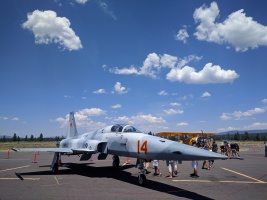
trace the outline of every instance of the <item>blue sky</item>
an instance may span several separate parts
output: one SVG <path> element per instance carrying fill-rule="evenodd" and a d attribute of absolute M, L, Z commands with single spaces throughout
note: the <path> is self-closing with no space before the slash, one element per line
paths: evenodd
<path fill-rule="evenodd" d="M 221 132 L 231 130 L 267 129 L 267 94 L 266 90 L 267 80 L 267 70 L 266 65 L 267 57 L 267 17 L 266 12 L 267 2 L 246 0 L 225 1 L 177 0 L 162 1 L 82 0 L 57 0 L 43 1 L 29 0 L 25 1 L 13 0 L 3 0 L 0 9 L 0 85 L 1 93 L 0 116 L 0 135 L 12 135 L 16 133 L 21 137 L 32 135 L 39 136 L 41 132 L 46 136 L 65 135 L 68 113 L 74 110 L 79 134 L 115 123 L 130 123 L 143 132 L 180 131 L 192 131 Z"/>

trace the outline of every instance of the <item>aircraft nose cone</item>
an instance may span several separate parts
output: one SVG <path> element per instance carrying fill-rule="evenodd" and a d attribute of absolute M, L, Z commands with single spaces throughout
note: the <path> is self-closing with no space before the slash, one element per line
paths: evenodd
<path fill-rule="evenodd" d="M 196 159 L 194 160 L 213 159 L 227 159 L 228 157 L 224 155 L 217 153 L 208 151 L 208 150 L 197 148 L 198 147 L 187 146 L 186 148 L 185 146 L 184 153 L 190 157 Z"/>

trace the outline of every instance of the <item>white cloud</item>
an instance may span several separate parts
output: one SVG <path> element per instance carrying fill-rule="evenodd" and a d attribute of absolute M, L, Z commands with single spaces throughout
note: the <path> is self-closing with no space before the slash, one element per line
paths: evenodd
<path fill-rule="evenodd" d="M 233 70 L 227 70 L 221 69 L 221 67 L 217 65 L 212 66 L 212 63 L 207 63 L 201 71 L 197 72 L 194 68 L 187 66 L 186 66 L 182 68 L 173 68 L 166 76 L 168 80 L 173 82 L 175 81 L 184 82 L 188 84 L 199 84 L 220 83 L 231 83 L 240 76 Z"/>
<path fill-rule="evenodd" d="M 241 128 L 232 127 L 228 127 L 226 128 L 222 128 L 218 129 L 218 132 L 224 132 L 229 131 L 238 130 Z"/>
<path fill-rule="evenodd" d="M 33 33 L 35 37 L 35 43 L 40 44 L 45 44 L 54 43 L 59 44 L 60 47 L 64 49 L 73 50 L 77 50 L 82 48 L 82 45 L 80 39 L 70 27 L 71 23 L 70 22 L 67 18 L 63 17 L 57 17 L 57 13 L 53 11 L 49 10 L 47 11 L 43 11 L 35 10 L 34 12 L 30 13 L 27 14 L 27 16 L 28 20 L 22 24 L 23 29 L 28 29 L 33 32 Z"/>
<path fill-rule="evenodd" d="M 169 94 L 163 90 L 159 92 L 158 91 L 158 95 L 163 96 L 167 96 Z"/>
<path fill-rule="evenodd" d="M 253 123 L 253 124 L 249 126 L 245 126 L 244 128 L 248 130 L 251 129 L 267 129 L 267 123 L 263 123 L 257 122 L 255 123 Z"/>
<path fill-rule="evenodd" d="M 245 51 L 250 48 L 252 49 L 256 48 L 261 45 L 267 46 L 267 26 L 262 25 L 255 21 L 254 21 L 252 17 L 247 17 L 243 9 L 237 11 L 230 14 L 226 20 L 221 23 L 216 23 L 215 21 L 218 17 L 220 11 L 216 2 L 212 2 L 209 8 L 205 5 L 195 10 L 193 17 L 194 17 L 195 22 L 199 24 L 196 29 L 197 30 L 194 34 L 198 40 L 202 40 L 210 42 L 214 42 L 220 44 L 226 43 L 234 46 L 236 51 Z"/>
<path fill-rule="evenodd" d="M 183 114 L 185 112 L 182 110 L 178 110 L 170 109 L 168 110 L 164 110 L 165 113 L 169 115 L 179 114 Z"/>
<path fill-rule="evenodd" d="M 173 82 L 177 81 L 182 82 L 189 84 L 198 84 L 221 83 L 231 83 L 240 76 L 233 70 L 223 70 L 220 66 L 216 65 L 212 66 L 212 63 L 207 63 L 202 70 L 198 72 L 193 68 L 185 65 L 193 61 L 197 61 L 203 58 L 195 55 L 191 55 L 180 59 L 177 57 L 166 54 L 162 56 L 155 53 L 150 53 L 144 62 L 142 67 L 138 68 L 132 65 L 128 68 L 119 69 L 116 67 L 109 70 L 112 73 L 124 75 L 144 75 L 156 79 L 162 68 L 167 68 L 172 69 L 166 74 L 166 79 Z"/>
<path fill-rule="evenodd" d="M 182 104 L 175 102 L 170 103 L 171 106 L 180 106 Z"/>
<path fill-rule="evenodd" d="M 177 34 L 175 38 L 176 40 L 183 41 L 183 43 L 186 43 L 187 41 L 187 39 L 189 36 L 186 29 L 180 29 Z"/>
<path fill-rule="evenodd" d="M 120 69 L 116 67 L 109 70 L 111 73 L 125 75 L 142 75 L 150 77 L 154 79 L 158 78 L 158 74 L 159 74 L 161 69 L 164 68 L 169 68 L 171 69 L 175 67 L 179 67 L 183 66 L 189 62 L 196 60 L 196 61 L 201 59 L 202 57 L 191 55 L 187 57 L 180 59 L 178 57 L 166 54 L 160 55 L 155 54 L 157 53 L 150 53 L 147 57 L 143 63 L 143 65 L 139 68 L 133 65 L 132 66 Z"/>
<path fill-rule="evenodd" d="M 73 96 L 65 95 L 64 94 L 64 98 L 69 99 L 73 98 Z"/>
<path fill-rule="evenodd" d="M 78 3 L 81 4 L 85 4 L 88 0 L 74 0 Z"/>
<path fill-rule="evenodd" d="M 115 109 L 123 107 L 119 104 L 117 104 L 110 107 L 114 109 Z"/>
<path fill-rule="evenodd" d="M 17 117 L 12 118 L 13 121 L 18 121 L 20 119 Z"/>
<path fill-rule="evenodd" d="M 124 94 L 128 92 L 126 88 L 122 86 L 120 82 L 116 82 L 116 84 L 114 86 L 115 91 L 119 94 Z"/>
<path fill-rule="evenodd" d="M 106 93 L 105 89 L 100 89 L 98 90 L 93 92 L 93 93 L 98 94 L 106 94 Z"/>
<path fill-rule="evenodd" d="M 8 120 L 8 117 L 0 117 L 0 118 L 4 120 Z"/>
<path fill-rule="evenodd" d="M 97 122 L 93 121 L 90 117 L 97 116 L 105 115 L 106 113 L 107 112 L 99 108 L 86 108 L 88 109 L 84 109 L 77 111 L 79 112 L 75 112 L 75 119 L 77 126 L 78 132 L 80 129 L 84 129 L 87 131 L 94 130 L 105 127 L 106 125 L 106 124 L 101 122 Z M 60 117 L 54 120 L 60 123 L 62 128 L 66 128 L 69 118 L 69 114 L 68 114 L 64 117 L 66 118 Z"/>
<path fill-rule="evenodd" d="M 206 91 L 206 92 L 203 93 L 201 97 L 210 97 L 212 95 L 210 93 Z"/>
<path fill-rule="evenodd" d="M 232 113 L 223 113 L 220 118 L 222 119 L 220 120 L 228 120 L 232 119 L 239 120 L 245 117 L 249 117 L 256 114 L 260 114 L 265 113 L 265 109 L 260 108 L 257 108 L 243 112 L 239 111 L 235 111 Z"/>
<path fill-rule="evenodd" d="M 114 13 L 114 12 L 110 10 L 108 5 L 104 1 L 100 0 L 98 2 L 98 4 L 100 7 L 104 12 L 105 13 L 111 17 L 115 20 L 117 19 L 117 18 Z"/>
<path fill-rule="evenodd" d="M 146 115 L 142 114 L 140 114 L 140 115 L 128 117 L 124 116 L 116 118 L 115 121 L 120 122 L 124 122 L 130 124 L 140 124 L 138 125 L 142 124 L 144 125 L 148 123 L 153 124 L 162 123 L 166 123 L 166 122 L 163 118 L 159 117 L 152 116 L 151 114 Z"/>
<path fill-rule="evenodd" d="M 264 103 L 267 103 L 267 99 L 263 99 L 262 102 L 262 103 L 266 104 Z"/>
<path fill-rule="evenodd" d="M 188 123 L 184 122 L 180 122 L 179 124 L 178 122 L 176 126 L 188 126 Z"/>

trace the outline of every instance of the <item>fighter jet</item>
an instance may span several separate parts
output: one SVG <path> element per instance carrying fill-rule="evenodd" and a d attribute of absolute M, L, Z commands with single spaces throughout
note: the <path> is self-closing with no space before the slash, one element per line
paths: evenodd
<path fill-rule="evenodd" d="M 69 116 L 67 137 L 60 142 L 57 148 L 13 148 L 14 151 L 37 151 L 54 152 L 54 157 L 51 165 L 52 171 L 56 173 L 58 170 L 58 162 L 60 154 L 71 155 L 81 155 L 80 160 L 84 161 L 89 160 L 92 154 L 98 154 L 98 160 L 105 160 L 108 154 L 113 155 L 113 167 L 119 167 L 120 163 L 120 156 L 135 158 L 137 158 L 137 168 L 140 170 L 138 174 L 138 185 L 145 185 L 147 182 L 143 167 L 143 160 L 175 160 L 181 163 L 182 161 L 199 160 L 227 159 L 227 156 L 204 150 L 198 148 L 159 137 L 146 134 L 141 132 L 133 126 L 126 124 L 115 124 L 95 131 L 89 132 L 79 135 L 77 131 L 74 115 L 72 111 Z"/>

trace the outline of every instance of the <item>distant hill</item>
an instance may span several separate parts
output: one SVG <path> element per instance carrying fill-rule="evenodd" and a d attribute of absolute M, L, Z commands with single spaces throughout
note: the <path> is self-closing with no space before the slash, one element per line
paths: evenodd
<path fill-rule="evenodd" d="M 230 134 L 228 135 L 233 135 L 237 133 L 238 132 L 240 134 L 245 134 L 245 132 L 248 132 L 248 134 L 258 134 L 256 133 L 262 134 L 267 133 L 267 129 L 263 130 L 236 130 L 224 132 L 218 133 L 216 134 L 217 136 L 222 135 L 226 135 Z"/>

